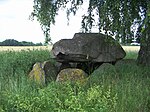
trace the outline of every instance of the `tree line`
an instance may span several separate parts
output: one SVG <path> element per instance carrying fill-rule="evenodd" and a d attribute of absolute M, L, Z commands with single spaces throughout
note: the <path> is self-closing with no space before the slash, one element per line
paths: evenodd
<path fill-rule="evenodd" d="M 36 43 L 24 41 L 19 42 L 19 41 L 12 39 L 7 39 L 5 40 L 1 42 L 0 41 L 0 46 L 41 46 L 44 44 L 40 43 Z"/>

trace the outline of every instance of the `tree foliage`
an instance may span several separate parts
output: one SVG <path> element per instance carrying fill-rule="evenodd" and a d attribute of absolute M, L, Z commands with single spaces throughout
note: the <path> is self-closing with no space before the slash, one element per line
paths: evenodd
<path fill-rule="evenodd" d="M 33 42 L 22 41 L 20 42 L 16 40 L 12 39 L 7 39 L 5 40 L 1 42 L 0 41 L 0 46 L 42 46 L 42 43 L 38 43 L 34 44 Z"/>
<path fill-rule="evenodd" d="M 0 42 L 0 46 L 21 46 L 22 44 L 16 40 L 12 39 L 7 39 L 2 42 Z"/>
<path fill-rule="evenodd" d="M 150 1 L 148 0 L 34 0 L 34 9 L 32 13 L 31 12 L 31 17 L 37 17 L 37 19 L 40 23 L 43 30 L 46 35 L 46 37 L 48 37 L 50 33 L 50 28 L 52 24 L 55 24 L 55 18 L 58 14 L 60 9 L 66 10 L 66 12 L 68 19 L 70 14 L 74 14 L 75 15 L 80 7 L 81 5 L 82 7 L 83 3 L 89 3 L 88 7 L 87 14 L 83 15 L 82 22 L 81 20 L 83 32 L 90 32 L 94 25 L 95 26 L 99 29 L 99 32 L 104 31 L 108 34 L 113 35 L 115 35 L 116 39 L 122 38 L 123 42 L 127 42 L 125 41 L 132 36 L 135 31 L 134 29 L 138 26 L 138 30 L 137 34 L 141 34 L 140 32 L 149 26 L 150 16 Z"/>

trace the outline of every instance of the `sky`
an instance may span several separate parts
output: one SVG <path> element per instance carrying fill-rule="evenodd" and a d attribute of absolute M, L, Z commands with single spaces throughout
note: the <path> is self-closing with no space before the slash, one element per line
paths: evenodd
<path fill-rule="evenodd" d="M 37 43 L 41 42 L 44 43 L 44 40 L 45 38 L 41 29 L 40 25 L 36 19 L 33 21 L 29 20 L 29 16 L 31 13 L 33 9 L 33 0 L 0 0 L 0 42 L 5 40 L 6 39 L 14 39 L 20 41 L 25 41 Z M 58 16 L 56 17 L 56 21 L 55 26 L 52 26 L 51 31 L 51 38 L 53 43 L 61 39 L 68 38 L 72 38 L 74 34 L 75 33 L 80 32 L 82 15 L 85 13 L 84 9 L 81 9 L 77 15 L 73 17 L 71 15 L 69 25 L 68 27 L 67 22 L 66 13 L 62 11 L 60 11 Z"/>

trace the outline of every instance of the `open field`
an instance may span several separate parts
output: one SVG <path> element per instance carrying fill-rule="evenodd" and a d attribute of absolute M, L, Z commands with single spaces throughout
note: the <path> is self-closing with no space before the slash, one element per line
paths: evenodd
<path fill-rule="evenodd" d="M 123 49 L 126 51 L 132 51 L 130 52 L 135 51 L 139 51 L 140 50 L 140 46 L 123 46 Z"/>
<path fill-rule="evenodd" d="M 8 51 L 6 50 L 12 51 L 16 51 L 27 50 L 31 50 L 35 49 L 42 50 L 48 49 L 49 50 L 53 47 L 51 46 L 0 46 L 0 51 Z M 126 51 L 139 51 L 140 47 L 141 46 L 123 46 L 123 49 Z"/>
<path fill-rule="evenodd" d="M 0 46 L 0 51 L 15 51 L 28 50 L 34 50 L 39 49 L 37 50 L 42 50 L 49 49 L 47 50 L 51 49 L 51 46 Z"/>

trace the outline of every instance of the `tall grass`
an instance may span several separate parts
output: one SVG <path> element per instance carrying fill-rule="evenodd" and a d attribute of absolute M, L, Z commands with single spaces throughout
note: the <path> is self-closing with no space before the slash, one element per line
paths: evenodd
<path fill-rule="evenodd" d="M 133 52 L 129 51 L 126 51 L 126 55 L 125 59 L 137 59 L 138 55 L 138 52 L 136 51 L 131 51 Z"/>
<path fill-rule="evenodd" d="M 116 109 L 116 112 L 149 112 L 150 110 L 150 87 L 150 71 L 148 67 L 140 67 L 136 65 L 134 61 L 132 62 L 128 62 L 120 63 L 115 66 L 115 69 L 111 68 L 103 72 L 99 71 L 95 71 L 91 76 L 90 80 L 91 84 L 93 84 L 100 85 L 105 87 L 104 89 L 111 87 L 111 88 L 115 94 L 117 94 L 118 97 Z"/>
<path fill-rule="evenodd" d="M 130 61 L 131 62 L 125 61 L 119 63 L 113 68 L 105 71 L 101 71 L 97 70 L 89 77 L 89 81 L 85 85 L 81 85 L 75 84 L 76 85 L 68 84 L 61 84 L 53 82 L 49 83 L 46 87 L 40 87 L 33 82 L 30 82 L 27 77 L 27 75 L 35 62 L 42 62 L 50 59 L 50 55 L 48 50 L 35 50 L 31 51 L 30 50 L 26 51 L 17 52 L 9 51 L 0 52 L 0 108 L 0 112 L 51 112 L 55 111 L 68 112 L 90 112 L 88 111 L 97 112 L 150 112 L 150 72 L 149 68 L 137 66 L 134 60 Z M 138 56 L 136 52 L 127 52 L 127 56 L 126 59 L 134 59 Z"/>
<path fill-rule="evenodd" d="M 33 64 L 36 62 L 42 62 L 51 58 L 48 51 L 46 50 L 28 50 L 25 51 L 18 52 L 12 51 L 6 51 L 0 52 L 0 91 L 6 90 L 8 91 L 13 89 L 14 91 L 17 88 L 24 88 L 22 87 L 26 85 L 26 77 L 29 72 L 32 68 Z"/>

